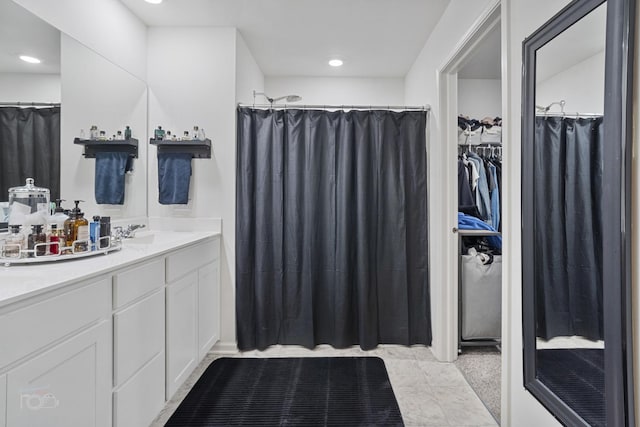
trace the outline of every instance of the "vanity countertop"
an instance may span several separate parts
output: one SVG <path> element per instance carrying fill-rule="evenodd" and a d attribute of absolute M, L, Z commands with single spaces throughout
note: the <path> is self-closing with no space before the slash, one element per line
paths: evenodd
<path fill-rule="evenodd" d="M 138 233 L 135 238 L 123 240 L 123 249 L 108 254 L 65 261 L 39 264 L 19 264 L 6 267 L 0 266 L 0 308 L 15 302 L 66 286 L 79 281 L 102 275 L 192 244 L 221 235 L 217 232 L 186 232 L 148 231 Z"/>

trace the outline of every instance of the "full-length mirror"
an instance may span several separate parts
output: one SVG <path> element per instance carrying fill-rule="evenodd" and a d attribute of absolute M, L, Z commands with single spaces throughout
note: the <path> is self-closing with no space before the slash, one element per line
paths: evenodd
<path fill-rule="evenodd" d="M 630 26 L 630 2 L 623 0 L 582 0 L 571 3 L 524 42 L 523 147 L 523 299 L 525 354 L 525 386 L 566 425 L 615 426 L 634 425 L 629 358 L 632 350 L 625 344 L 631 318 L 623 302 L 629 290 L 628 281 L 629 267 L 625 261 L 626 207 L 629 203 L 628 190 L 619 172 L 627 173 L 625 154 L 629 110 L 624 100 L 611 94 L 627 94 L 628 55 L 624 29 Z"/>
<path fill-rule="evenodd" d="M 146 83 L 75 39 L 61 32 L 11 0 L 0 0 L 0 96 L 0 198 L 0 202 L 7 200 L 7 188 L 24 185 L 26 177 L 34 177 L 36 186 L 50 188 L 52 199 L 59 197 L 67 200 L 65 207 L 71 207 L 74 199 L 84 200 L 83 208 L 87 214 L 123 218 L 146 217 L 147 158 L 146 139 L 147 93 Z M 133 137 L 139 140 L 138 157 L 132 162 L 133 170 L 124 175 L 124 203 L 98 204 L 96 200 L 95 169 L 96 160 L 83 158 L 83 147 L 74 143 L 74 138 L 88 137 L 92 124 L 105 131 L 105 138 L 112 138 L 129 126 Z M 26 63 L 19 59 L 19 55 L 30 55 L 42 60 L 38 64 Z"/>

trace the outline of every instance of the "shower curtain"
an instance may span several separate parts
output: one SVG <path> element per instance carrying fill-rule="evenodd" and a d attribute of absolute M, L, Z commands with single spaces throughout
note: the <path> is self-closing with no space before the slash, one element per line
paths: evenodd
<path fill-rule="evenodd" d="M 538 336 L 547 339 L 559 336 L 581 336 L 596 340 L 603 338 L 602 227 L 602 184 L 603 117 L 589 118 L 536 117 L 534 158 L 535 178 L 535 228 L 536 248 L 535 257 L 536 315 Z"/>
<path fill-rule="evenodd" d="M 0 201 L 8 199 L 8 188 L 25 185 L 26 178 L 30 177 L 34 178 L 36 186 L 50 188 L 51 201 L 60 197 L 60 107 L 40 108 L 0 107 Z"/>
<path fill-rule="evenodd" d="M 337 348 L 359 345 L 364 349 L 371 349 L 382 343 L 430 345 L 431 341 L 429 289 L 428 282 L 426 161 L 425 138 L 426 112 L 283 110 L 262 110 L 239 107 L 237 113 L 236 280 L 237 344 L 240 350 L 263 349 L 274 344 L 293 344 L 312 348 L 319 344 L 329 344 Z"/>

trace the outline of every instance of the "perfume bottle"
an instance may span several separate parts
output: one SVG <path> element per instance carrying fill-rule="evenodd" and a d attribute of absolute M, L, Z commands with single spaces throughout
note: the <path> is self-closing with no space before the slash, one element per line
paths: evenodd
<path fill-rule="evenodd" d="M 90 139 L 93 140 L 97 140 L 98 138 L 98 128 L 96 125 L 92 125 L 90 128 Z"/>
<path fill-rule="evenodd" d="M 42 256 L 46 254 L 46 236 L 43 232 L 43 225 L 33 225 L 32 228 L 32 233 L 28 237 L 28 249 L 33 252 L 29 252 L 29 257 Z"/>
<path fill-rule="evenodd" d="M 190 139 L 189 134 L 189 132 L 188 131 L 184 131 L 182 140 L 185 141 Z"/>
<path fill-rule="evenodd" d="M 102 131 L 99 131 L 99 135 L 98 139 L 103 141 L 107 140 L 106 132 L 104 130 L 100 130 Z"/>
<path fill-rule="evenodd" d="M 132 134 L 130 126 L 126 126 L 124 133 L 124 138 L 127 140 L 131 139 Z"/>
<path fill-rule="evenodd" d="M 24 234 L 20 230 L 20 225 L 14 225 L 9 225 L 10 232 L 4 243 L 2 247 L 2 257 L 7 258 L 20 258 L 22 255 L 22 251 L 25 247 L 25 238 Z"/>
<path fill-rule="evenodd" d="M 156 140 L 163 140 L 165 135 L 165 131 L 163 130 L 161 126 L 157 126 L 159 127 L 154 131 L 154 136 Z"/>
<path fill-rule="evenodd" d="M 193 129 L 192 137 L 194 140 L 199 139 L 199 128 L 198 126 L 194 126 Z"/>
<path fill-rule="evenodd" d="M 50 242 L 49 249 L 50 254 L 56 255 L 60 253 L 60 231 L 57 227 L 57 224 L 53 223 L 50 227 L 50 231 L 48 240 L 49 244 Z"/>

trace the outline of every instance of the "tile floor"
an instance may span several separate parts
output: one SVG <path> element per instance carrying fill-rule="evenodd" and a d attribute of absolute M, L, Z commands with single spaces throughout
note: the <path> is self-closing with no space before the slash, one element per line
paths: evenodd
<path fill-rule="evenodd" d="M 498 424 L 474 392 L 461 373 L 453 363 L 443 363 L 436 361 L 429 349 L 423 346 L 410 347 L 385 345 L 374 350 L 364 351 L 357 347 L 347 349 L 337 350 L 329 346 L 318 346 L 314 351 L 295 346 L 274 346 L 264 351 L 252 351 L 233 354 L 209 353 L 153 422 L 151 427 L 162 427 L 169 418 L 208 365 L 214 360 L 220 357 L 325 357 L 348 356 L 373 356 L 380 357 L 384 360 L 395 395 L 399 405 L 405 425 L 409 427 L 431 426 L 440 427 L 494 427 Z"/>

